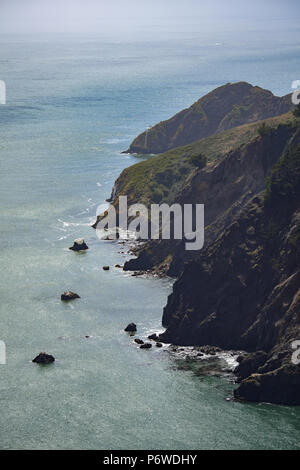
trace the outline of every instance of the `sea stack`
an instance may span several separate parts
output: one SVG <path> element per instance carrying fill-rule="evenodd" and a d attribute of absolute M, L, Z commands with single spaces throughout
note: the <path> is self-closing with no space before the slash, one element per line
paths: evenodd
<path fill-rule="evenodd" d="M 73 246 L 69 248 L 70 250 L 77 251 L 83 251 L 88 249 L 88 247 L 85 242 L 83 238 L 79 238 L 75 240 Z"/>
<path fill-rule="evenodd" d="M 79 298 L 81 297 L 77 294 L 70 291 L 65 291 L 61 296 L 61 300 L 63 301 L 67 301 Z"/>
<path fill-rule="evenodd" d="M 129 332 L 135 332 L 137 331 L 137 327 L 135 323 L 132 323 L 128 324 L 126 328 L 125 327 L 124 331 Z"/>
<path fill-rule="evenodd" d="M 44 352 L 40 352 L 32 361 L 32 362 L 45 365 L 45 364 L 49 364 L 54 362 L 55 360 L 54 356 L 48 354 Z"/>

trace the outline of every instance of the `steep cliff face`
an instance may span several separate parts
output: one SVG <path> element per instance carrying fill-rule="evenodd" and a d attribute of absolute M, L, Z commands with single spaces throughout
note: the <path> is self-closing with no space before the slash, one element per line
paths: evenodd
<path fill-rule="evenodd" d="M 292 107 L 290 96 L 276 97 L 271 92 L 244 82 L 223 85 L 209 93 L 200 99 L 189 108 L 180 112 L 168 120 L 159 123 L 139 135 L 132 143 L 127 151 L 129 153 L 161 153 L 173 148 L 185 145 L 216 133 L 220 133 L 237 126 L 279 115 L 288 112 Z"/>
<path fill-rule="evenodd" d="M 297 126 L 295 121 L 282 118 L 282 122 L 278 121 L 276 126 L 261 135 L 257 133 L 249 139 L 248 143 L 228 152 L 224 157 L 216 160 L 202 169 L 193 171 L 186 179 L 185 183 L 173 201 L 182 204 L 192 204 L 201 203 L 205 205 L 205 245 L 212 243 L 229 224 L 237 218 L 249 200 L 265 188 L 265 179 L 272 167 L 277 161 L 288 144 L 297 133 Z M 185 241 L 153 240 L 136 250 L 138 256 L 125 264 L 125 270 L 147 270 L 152 269 L 173 276 L 178 276 L 186 262 L 198 256 L 198 252 L 190 252 L 185 250 Z"/>
<path fill-rule="evenodd" d="M 254 401 L 266 401 L 284 404 L 300 404 L 300 366 L 292 363 L 292 342 L 300 339 L 300 136 L 299 130 L 294 137 L 289 148 L 272 171 L 266 191 L 251 199 L 237 219 L 211 244 L 202 251 L 198 259 L 187 264 L 182 275 L 175 284 L 163 313 L 163 325 L 168 329 L 160 338 L 164 341 L 184 345 L 201 345 L 208 344 L 227 349 L 243 349 L 253 353 L 242 360 L 237 370 L 241 383 L 235 394 L 236 398 Z"/>
<path fill-rule="evenodd" d="M 234 393 L 237 399 L 300 405 L 300 365 L 292 362 L 293 342 L 300 340 L 300 120 L 292 112 L 279 116 L 233 128 L 222 133 L 220 122 L 214 135 L 185 146 L 174 149 L 125 170 L 116 182 L 111 200 L 116 207 L 120 195 L 127 195 L 130 203 L 154 203 L 205 204 L 205 245 L 202 251 L 190 252 L 185 250 L 185 240 L 154 240 L 147 242 L 136 250 L 137 257 L 125 263 L 124 270 L 152 270 L 178 277 L 163 313 L 163 326 L 167 329 L 160 337 L 161 341 L 190 346 L 209 345 L 226 349 L 246 350 L 248 354 L 241 356 L 236 371 L 240 385 Z M 194 157 L 207 156 L 207 165 L 201 168 L 194 165 Z M 250 89 L 248 84 L 237 84 L 244 89 Z M 225 128 L 229 121 L 223 117 L 222 121 Z"/>

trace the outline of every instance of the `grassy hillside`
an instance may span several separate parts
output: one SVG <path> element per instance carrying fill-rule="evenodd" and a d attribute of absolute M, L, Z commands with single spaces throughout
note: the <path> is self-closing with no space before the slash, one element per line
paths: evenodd
<path fill-rule="evenodd" d="M 144 161 L 136 164 L 124 170 L 116 182 L 116 190 L 114 198 L 115 204 L 119 195 L 127 195 L 130 203 L 138 202 L 146 204 L 166 202 L 172 203 L 180 192 L 187 178 L 193 173 L 197 171 L 196 167 L 193 163 L 193 156 L 201 154 L 207 158 L 208 165 L 214 165 L 214 161 L 221 159 L 230 152 L 259 137 L 259 133 L 264 127 L 266 132 L 270 129 L 275 128 L 279 125 L 293 122 L 295 118 L 291 112 L 259 122 L 248 124 L 228 130 L 221 134 L 216 134 L 188 145 L 177 148 Z M 261 125 L 265 122 L 265 126 Z"/>

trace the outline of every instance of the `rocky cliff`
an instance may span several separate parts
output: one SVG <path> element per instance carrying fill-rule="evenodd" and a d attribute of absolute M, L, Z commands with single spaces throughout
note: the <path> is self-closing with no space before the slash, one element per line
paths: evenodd
<path fill-rule="evenodd" d="M 293 343 L 300 340 L 300 120 L 296 113 L 289 112 L 263 121 L 242 125 L 213 135 L 149 159 L 125 170 L 116 182 L 111 199 L 116 207 L 120 195 L 127 195 L 130 203 L 140 202 L 147 205 L 154 203 L 205 204 L 205 245 L 202 251 L 188 252 L 184 246 L 185 240 L 154 240 L 146 242 L 136 250 L 137 257 L 125 263 L 124 270 L 150 270 L 178 277 L 163 313 L 163 326 L 167 329 L 160 337 L 160 341 L 189 346 L 208 346 L 247 351 L 241 357 L 236 371 L 239 385 L 234 394 L 238 400 L 265 401 L 282 404 L 300 405 L 300 365 L 292 361 Z"/>
<path fill-rule="evenodd" d="M 198 259 L 187 264 L 181 276 L 175 284 L 163 313 L 163 325 L 167 328 L 160 340 L 183 345 L 197 345 L 210 344 L 226 349 L 243 349 L 250 353 L 241 359 L 237 371 L 241 384 L 235 392 L 236 398 L 252 401 L 266 401 L 275 403 L 300 405 L 300 365 L 292 363 L 292 342 L 300 339 L 300 136 L 299 128 L 289 146 L 273 169 L 267 183 L 267 190 L 252 198 L 247 204 L 238 218 L 221 233 L 217 240 L 202 250 Z"/>
<path fill-rule="evenodd" d="M 288 112 L 292 107 L 290 95 L 279 97 L 275 96 L 269 91 L 245 82 L 227 84 L 216 89 L 201 98 L 189 108 L 184 110 L 167 120 L 159 123 L 139 135 L 132 143 L 126 152 L 143 154 L 154 153 L 161 153 L 173 148 L 185 145 L 214 134 L 223 132 L 234 127 L 275 116 Z"/>
<path fill-rule="evenodd" d="M 298 126 L 291 113 L 272 120 L 267 120 L 262 133 L 258 126 L 250 125 L 250 130 L 255 129 L 254 133 L 248 133 L 248 140 L 239 146 L 234 146 L 221 157 L 216 158 L 205 167 L 191 171 L 179 187 L 175 197 L 171 202 L 176 202 L 182 204 L 205 204 L 205 245 L 212 243 L 229 224 L 237 218 L 247 203 L 255 194 L 259 194 L 265 187 L 265 180 L 273 166 L 278 160 L 291 139 L 297 134 Z M 176 277 L 180 274 L 186 262 L 198 256 L 198 252 L 190 252 L 185 249 L 185 241 L 171 240 L 151 240 L 136 250 L 137 258 L 133 258 L 125 264 L 125 270 L 150 270 Z M 230 132 L 240 135 L 240 127 Z"/>

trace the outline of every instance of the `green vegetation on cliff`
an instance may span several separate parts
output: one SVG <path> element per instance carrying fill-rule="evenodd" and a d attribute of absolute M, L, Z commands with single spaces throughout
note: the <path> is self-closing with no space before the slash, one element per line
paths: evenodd
<path fill-rule="evenodd" d="M 294 109 L 293 113 L 296 118 L 300 118 L 300 105 L 299 103 L 295 109 Z"/>
<path fill-rule="evenodd" d="M 284 154 L 273 168 L 271 174 L 267 180 L 267 187 L 265 199 L 268 202 L 275 204 L 279 202 L 281 203 L 285 200 L 293 198 L 296 193 L 300 193 L 300 144 L 296 148 L 290 149 Z"/>
<path fill-rule="evenodd" d="M 255 123 L 251 123 L 228 130 L 220 134 L 214 135 L 185 146 L 176 148 L 165 153 L 145 160 L 125 169 L 117 180 L 115 185 L 114 202 L 117 203 L 118 195 L 127 195 L 129 203 L 139 202 L 147 205 L 164 202 L 169 203 L 173 203 L 180 193 L 187 179 L 198 170 L 193 161 L 193 157 L 202 155 L 209 167 L 219 161 L 231 152 L 236 150 L 244 145 L 256 140 L 258 135 L 258 130 L 263 124 Z M 276 129 L 280 125 L 292 125 L 294 118 L 292 112 L 266 120 L 265 126 L 271 129 Z"/>
<path fill-rule="evenodd" d="M 201 203 L 205 205 L 205 245 L 212 243 L 230 223 L 234 221 L 254 194 L 259 194 L 266 186 L 266 179 L 270 173 L 272 167 L 276 164 L 291 142 L 295 143 L 295 137 L 299 129 L 298 123 L 291 113 L 276 118 L 267 120 L 267 127 L 270 131 L 260 134 L 258 131 L 262 124 L 249 125 L 251 132 L 248 141 L 231 149 L 224 155 L 209 162 L 206 167 L 193 169 L 188 175 L 183 177 L 181 184 L 173 187 L 173 198 L 169 203 L 192 204 Z M 197 257 L 197 252 L 186 252 L 184 241 L 152 240 L 137 250 L 138 257 L 125 263 L 125 270 L 152 270 L 172 276 L 178 276 L 189 259 Z M 273 220 L 265 227 L 264 237 L 270 241 L 277 232 L 277 223 Z M 247 126 L 234 129 L 236 137 L 240 136 L 241 129 Z M 221 136 L 227 135 L 229 130 Z M 132 195 L 135 195 L 134 188 Z"/>

